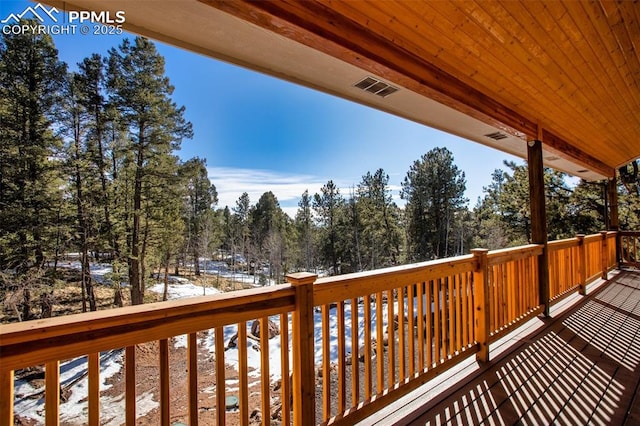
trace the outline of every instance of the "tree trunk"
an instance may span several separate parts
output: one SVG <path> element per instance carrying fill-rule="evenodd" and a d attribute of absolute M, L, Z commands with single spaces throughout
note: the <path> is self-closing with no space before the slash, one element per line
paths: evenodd
<path fill-rule="evenodd" d="M 128 260 L 129 266 L 129 281 L 131 296 L 131 304 L 136 305 L 143 304 L 143 294 L 141 284 L 140 265 L 141 267 L 140 238 L 141 224 L 140 224 L 142 193 L 142 169 L 144 162 L 144 157 L 142 143 L 143 142 L 139 141 L 134 183 L 133 203 L 130 256 Z M 142 135 L 142 127 L 140 133 Z"/>
<path fill-rule="evenodd" d="M 168 300 L 168 282 L 169 282 L 168 278 L 169 264 L 170 257 L 167 253 L 167 256 L 165 257 L 164 272 L 164 282 L 163 299 L 161 300 L 165 301 Z"/>

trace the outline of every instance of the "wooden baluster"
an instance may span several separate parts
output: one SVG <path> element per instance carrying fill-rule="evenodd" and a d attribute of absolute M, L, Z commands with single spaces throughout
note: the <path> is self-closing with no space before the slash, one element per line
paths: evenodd
<path fill-rule="evenodd" d="M 170 424 L 170 394 L 169 390 L 170 386 L 169 375 L 169 356 L 168 339 L 163 339 L 159 341 L 159 360 L 160 368 L 159 366 L 160 378 L 160 404 L 161 424 L 166 425 Z"/>
<path fill-rule="evenodd" d="M 243 426 L 248 426 L 249 422 L 248 387 L 248 364 L 247 341 L 247 325 L 245 321 L 238 323 L 238 346 L 239 368 L 239 398 L 240 424 Z"/>
<path fill-rule="evenodd" d="M 281 346 L 282 384 L 281 386 L 282 420 L 284 426 L 291 426 L 291 421 L 290 417 L 291 405 L 290 401 L 291 395 L 290 371 L 289 362 L 289 316 L 287 312 L 280 315 L 280 324 L 281 332 L 280 336 Z"/>
<path fill-rule="evenodd" d="M 461 289 L 461 314 L 462 336 L 462 346 L 466 347 L 469 343 L 469 322 L 470 320 L 468 314 L 469 299 L 468 294 L 468 274 L 464 273 L 461 277 L 461 283 L 460 281 Z"/>
<path fill-rule="evenodd" d="M 417 316 L 416 314 L 417 321 L 418 345 L 418 363 L 417 368 L 420 373 L 425 369 L 425 322 L 424 283 L 417 283 Z"/>
<path fill-rule="evenodd" d="M 453 275 L 454 292 L 454 296 L 455 308 L 454 312 L 456 336 L 455 351 L 460 351 L 462 347 L 462 305 L 462 298 L 461 291 L 462 293 L 461 276 L 459 275 Z"/>
<path fill-rule="evenodd" d="M 136 359 L 135 354 L 136 346 L 130 346 L 125 349 L 125 376 L 126 420 L 126 426 L 135 426 L 136 420 Z"/>
<path fill-rule="evenodd" d="M 372 350 L 371 346 L 372 342 L 371 335 L 371 300 L 369 295 L 364 295 L 364 346 L 365 352 L 364 356 L 365 370 L 365 399 L 370 400 L 372 396 L 372 386 L 373 388 L 372 379 Z"/>
<path fill-rule="evenodd" d="M 358 405 L 360 397 L 359 390 L 359 344 L 358 303 L 358 299 L 354 297 L 351 301 L 351 345 L 352 349 L 351 354 L 351 374 L 352 378 L 351 389 L 352 407 L 356 407 Z"/>
<path fill-rule="evenodd" d="M 269 344 L 269 317 L 263 317 L 259 319 L 260 329 L 260 336 L 261 374 L 261 396 L 262 418 L 262 425 L 266 426 L 270 426 L 271 412 L 270 401 L 271 397 L 270 392 Z"/>
<path fill-rule="evenodd" d="M 45 422 L 46 426 L 55 426 L 59 425 L 59 410 L 60 392 L 59 369 L 59 361 L 52 361 L 45 364 Z"/>
<path fill-rule="evenodd" d="M 344 301 L 339 301 L 337 307 L 338 344 L 338 412 L 343 413 L 346 409 L 346 351 L 345 347 L 346 341 L 345 322 L 344 305 Z"/>
<path fill-rule="evenodd" d="M 434 283 L 433 281 L 427 281 L 424 283 L 425 287 L 425 293 L 426 311 L 424 314 L 424 322 L 425 326 L 424 333 L 426 333 L 426 351 L 425 355 L 426 361 L 426 368 L 431 369 L 434 364 L 434 352 L 433 348 L 434 344 L 434 324 L 435 314 L 433 301 L 435 297 L 433 289 Z"/>
<path fill-rule="evenodd" d="M 224 425 L 226 422 L 226 385 L 225 358 L 224 331 L 223 327 L 217 327 L 214 331 L 214 339 L 216 370 L 216 416 L 218 425 Z"/>
<path fill-rule="evenodd" d="M 322 316 L 322 374 L 323 396 L 323 421 L 327 421 L 331 416 L 331 401 L 333 396 L 331 390 L 330 352 L 330 344 L 331 338 L 329 326 L 330 319 L 329 310 L 329 306 L 325 304 L 321 306 Z"/>
<path fill-rule="evenodd" d="M 479 346 L 479 351 L 477 355 L 478 362 L 489 362 L 489 339 L 490 335 L 489 324 L 489 302 L 487 297 L 489 294 L 489 270 L 487 254 L 489 250 L 483 249 L 473 249 L 472 252 L 476 263 L 474 273 L 474 296 L 476 309 L 475 310 L 475 336 Z"/>
<path fill-rule="evenodd" d="M 454 295 L 454 291 L 453 282 L 454 278 L 450 276 L 451 277 L 447 277 L 448 285 L 447 293 L 448 301 L 448 306 L 447 319 L 449 327 L 448 337 L 449 343 L 449 354 L 455 354 L 455 324 Z"/>
<path fill-rule="evenodd" d="M 92 426 L 98 426 L 100 423 L 100 364 L 99 359 L 100 355 L 97 351 L 89 354 L 87 357 L 88 363 L 88 393 L 87 397 L 88 403 L 88 424 Z"/>
<path fill-rule="evenodd" d="M 376 292 L 376 342 L 377 380 L 377 393 L 381 394 L 384 388 L 384 355 L 383 332 L 383 322 L 382 299 L 383 297 L 382 292 Z"/>
<path fill-rule="evenodd" d="M 404 307 L 405 289 L 406 288 L 402 287 L 398 289 L 398 340 L 399 364 L 399 380 L 402 384 L 406 377 L 405 373 L 406 367 L 405 359 L 406 355 L 405 340 L 405 317 L 404 313 L 405 311 Z"/>
<path fill-rule="evenodd" d="M 408 293 L 407 298 L 408 309 L 407 307 L 408 315 L 408 329 L 407 333 L 408 339 L 408 362 L 409 360 L 408 369 L 409 377 L 412 378 L 415 373 L 415 342 L 414 301 L 414 285 L 410 285 L 407 289 Z"/>
<path fill-rule="evenodd" d="M 447 294 L 446 296 L 447 286 L 446 281 L 440 278 L 437 281 L 441 298 L 441 308 L 440 313 L 441 321 L 441 332 L 442 352 L 439 359 L 443 361 L 447 359 L 448 345 L 448 333 L 449 333 L 447 321 Z"/>
<path fill-rule="evenodd" d="M 440 294 L 439 281 L 434 279 L 433 284 L 433 305 L 432 312 L 429 316 L 433 315 L 433 331 L 435 347 L 434 354 L 434 362 L 436 366 L 440 363 L 441 355 L 441 347 L 442 343 L 441 336 L 440 309 L 441 311 L 440 302 Z"/>
<path fill-rule="evenodd" d="M 585 234 L 577 234 L 578 243 L 579 257 L 578 256 L 579 272 L 579 294 L 586 295 L 587 264 L 586 257 Z"/>
<path fill-rule="evenodd" d="M 0 426 L 14 426 L 14 414 L 13 410 L 14 402 L 14 370 L 6 370 L 0 367 L 0 394 L 4 396 L 0 400 Z"/>
<path fill-rule="evenodd" d="M 188 334 L 187 347 L 187 372 L 188 380 L 187 385 L 188 407 L 189 426 L 198 426 L 199 415 L 198 406 L 198 356 L 197 335 L 195 332 Z"/>
<path fill-rule="evenodd" d="M 395 344 L 394 303 L 393 288 L 387 291 L 387 306 L 388 310 L 387 317 L 388 317 L 387 324 L 388 333 L 387 331 L 388 344 L 387 346 L 388 354 L 388 388 L 392 388 L 395 383 Z"/>
<path fill-rule="evenodd" d="M 296 306 L 293 315 L 294 332 L 293 337 L 293 356 L 294 386 L 293 390 L 294 402 L 294 425 L 301 425 L 315 422 L 315 382 L 314 349 L 313 284 L 318 276 L 314 274 L 302 272 L 287 275 L 288 282 L 295 288 Z"/>

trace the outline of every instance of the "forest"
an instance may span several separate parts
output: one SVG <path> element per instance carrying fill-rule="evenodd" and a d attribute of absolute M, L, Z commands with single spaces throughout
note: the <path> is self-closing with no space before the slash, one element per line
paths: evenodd
<path fill-rule="evenodd" d="M 434 148 L 413 162 L 400 185 L 401 206 L 394 202 L 388 174 L 382 169 L 363 172 L 361 180 L 345 191 L 329 179 L 318 193 L 302 192 L 295 217 L 284 214 L 274 193 L 266 192 L 256 201 L 243 193 L 233 206 L 218 206 L 216 186 L 207 178 L 206 158 L 181 159 L 177 154 L 182 140 L 194 137 L 194 130 L 184 115 L 185 108 L 172 101 L 173 88 L 164 71 L 164 60 L 152 42 L 144 38 L 126 39 L 103 56 L 94 54 L 81 61 L 74 73 L 59 59 L 57 49 L 48 34 L 4 34 L 0 47 L 0 301 L 6 292 L 19 290 L 24 294 L 22 320 L 33 317 L 32 308 L 52 292 L 57 264 L 68 253 L 78 253 L 82 267 L 80 283 L 87 310 L 97 310 L 89 264 L 99 261 L 111 263 L 114 303 L 121 306 L 123 288 L 130 292 L 131 304 L 141 304 L 153 274 L 166 277 L 191 264 L 197 276 L 201 258 L 227 260 L 232 268 L 255 274 L 258 267 L 276 282 L 283 282 L 286 273 L 305 270 L 326 274 L 341 274 L 463 254 L 477 247 L 492 249 L 527 244 L 530 232 L 527 164 L 508 162 L 488 178 L 483 197 L 472 202 L 465 198 L 466 174 L 456 166 L 452 153 L 445 147 Z M 545 175 L 549 239 L 558 239 L 605 229 L 604 183 L 579 181 L 547 168 Z M 639 230 L 640 201 L 636 184 L 619 184 L 620 229 Z"/>

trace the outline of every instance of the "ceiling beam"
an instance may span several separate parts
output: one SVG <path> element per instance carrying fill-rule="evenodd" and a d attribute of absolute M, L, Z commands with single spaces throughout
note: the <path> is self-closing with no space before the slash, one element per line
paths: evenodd
<path fill-rule="evenodd" d="M 545 146 L 549 148 L 552 151 L 560 155 L 568 155 L 577 163 L 582 165 L 586 168 L 599 173 L 609 178 L 613 178 L 615 175 L 615 169 L 599 160 L 590 156 L 574 146 L 570 144 L 563 139 L 544 128 L 541 131 L 541 139 Z"/>

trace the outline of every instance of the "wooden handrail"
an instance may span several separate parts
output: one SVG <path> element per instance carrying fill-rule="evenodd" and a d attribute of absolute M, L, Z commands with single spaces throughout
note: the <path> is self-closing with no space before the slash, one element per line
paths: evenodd
<path fill-rule="evenodd" d="M 557 240 L 548 242 L 548 249 L 551 253 L 551 251 L 562 250 L 567 248 L 576 247 L 580 244 L 578 237 L 573 237 L 575 238 L 570 238 L 561 240 Z"/>
<path fill-rule="evenodd" d="M 523 246 L 490 251 L 487 256 L 489 266 L 527 258 L 540 255 L 543 249 L 543 245 L 537 244 L 531 244 Z"/>
<path fill-rule="evenodd" d="M 144 342 L 163 339 L 192 332 L 245 321 L 266 315 L 274 315 L 293 310 L 295 306 L 294 290 L 287 285 L 251 290 L 141 305 L 20 323 L 0 325 L 0 356 L 2 368 L 14 370 L 53 361 L 81 356 L 91 352 L 98 352 L 135 345 Z"/>
<path fill-rule="evenodd" d="M 289 374 L 288 360 L 289 348 L 293 354 L 293 389 L 283 376 L 283 423 L 290 424 L 289 395 L 293 396 L 293 423 L 311 424 L 316 420 L 315 345 L 319 343 L 323 354 L 323 382 L 333 376 L 339 383 L 335 402 L 323 400 L 324 420 L 330 423 L 348 423 L 361 419 L 464 359 L 477 353 L 480 360 L 490 360 L 489 344 L 502 334 L 541 312 L 544 306 L 538 303 L 537 266 L 543 252 L 541 244 L 490 251 L 479 249 L 469 255 L 346 275 L 320 278 L 308 273 L 291 274 L 287 278 L 290 284 L 123 308 L 0 326 L 0 388 L 9 398 L 0 398 L 0 422 L 12 418 L 12 388 L 14 370 L 35 365 L 47 365 L 47 421 L 54 422 L 58 408 L 54 389 L 59 383 L 58 363 L 62 360 L 89 354 L 89 422 L 96 425 L 99 421 L 98 352 L 125 347 L 127 420 L 135 422 L 135 345 L 150 341 L 159 341 L 162 352 L 160 386 L 162 419 L 169 419 L 168 338 L 188 334 L 189 415 L 194 425 L 197 418 L 197 331 L 215 329 L 215 349 L 219 363 L 216 376 L 224 377 L 223 326 L 239 324 L 240 423 L 248 424 L 246 322 L 258 319 L 265 334 L 269 316 L 279 316 L 284 329 L 281 337 L 283 374 Z M 640 232 L 609 232 L 548 242 L 548 257 L 554 294 L 550 298 L 563 296 L 578 289 L 584 290 L 589 281 L 607 273 L 612 264 L 613 241 L 629 238 L 628 246 L 636 251 Z M 317 308 L 322 314 L 323 342 L 316 342 L 314 314 Z M 261 386 L 261 406 L 265 414 L 270 410 L 269 387 L 265 381 Z M 261 369 L 269 374 L 269 360 L 266 352 L 261 354 Z M 330 311 L 335 310 L 336 332 L 329 328 Z M 364 390 L 359 383 L 361 374 L 358 359 L 363 356 Z M 216 397 L 218 408 L 224 404 L 224 389 Z M 330 345 L 337 344 L 335 365 L 328 357 L 334 350 Z M 225 410 L 217 410 L 218 422 L 225 423 Z M 351 368 L 347 367 L 347 344 L 351 346 Z M 363 335 L 353 329 L 362 322 L 366 325 Z M 268 349 L 269 344 L 264 334 L 260 338 L 262 347 Z M 287 327 L 290 312 L 293 328 L 290 335 Z M 351 374 L 351 383 L 346 383 L 348 370 Z M 352 327 L 349 338 L 346 327 Z"/>
<path fill-rule="evenodd" d="M 449 258 L 364 272 L 320 278 L 316 281 L 314 288 L 314 299 L 317 306 L 372 294 L 401 286 L 402 284 L 428 281 L 442 277 L 472 271 L 474 267 L 472 254 L 453 258 Z"/>

